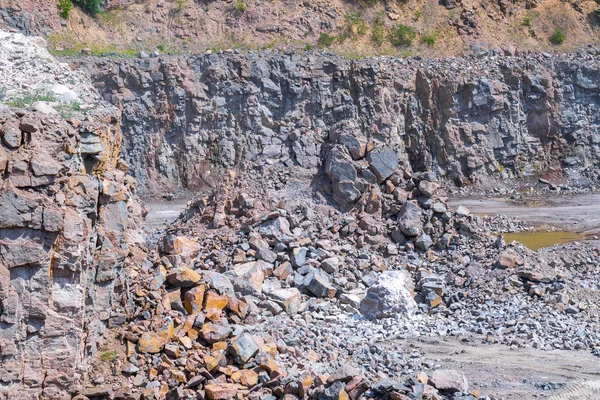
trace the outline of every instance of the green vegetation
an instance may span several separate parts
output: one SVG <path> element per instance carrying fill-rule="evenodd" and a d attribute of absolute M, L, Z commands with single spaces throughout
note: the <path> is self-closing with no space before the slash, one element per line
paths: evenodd
<path fill-rule="evenodd" d="M 91 15 L 94 16 L 100 12 L 101 8 L 102 0 L 75 0 L 78 6 L 79 6 L 85 11 Z"/>
<path fill-rule="evenodd" d="M 161 44 L 157 46 L 157 48 L 160 52 L 164 52 L 165 50 L 165 46 L 162 44 Z"/>
<path fill-rule="evenodd" d="M 389 38 L 391 44 L 397 47 L 405 46 L 409 46 L 412 44 L 412 40 L 416 37 L 416 32 L 412 27 L 401 24 L 398 24 L 391 28 Z"/>
<path fill-rule="evenodd" d="M 7 104 L 13 107 L 20 108 L 25 108 L 30 106 L 39 101 L 54 102 L 56 101 L 56 97 L 52 93 L 46 92 L 41 92 L 37 93 L 27 93 L 20 97 L 16 97 L 9 100 Z"/>
<path fill-rule="evenodd" d="M 335 41 L 335 36 L 331 35 L 327 33 L 321 33 L 318 39 L 318 45 L 322 46 L 323 47 L 330 47 Z"/>
<path fill-rule="evenodd" d="M 349 13 L 345 15 L 345 24 L 344 35 L 349 37 L 355 39 L 366 34 L 368 30 L 367 22 L 363 19 L 362 20 L 362 15 L 359 11 L 354 13 Z M 345 39 L 345 37 L 340 37 L 341 40 Z"/>
<path fill-rule="evenodd" d="M 236 4 L 235 6 L 235 10 L 241 13 L 245 12 L 247 10 L 247 6 L 243 1 L 239 0 Z"/>
<path fill-rule="evenodd" d="M 187 0 L 176 0 L 176 7 L 177 11 L 182 12 L 185 7 Z"/>
<path fill-rule="evenodd" d="M 375 45 L 381 46 L 385 40 L 386 32 L 384 23 L 385 19 L 385 14 L 382 12 L 376 15 L 373 21 L 373 25 L 371 33 L 371 40 Z"/>
<path fill-rule="evenodd" d="M 57 6 L 60 12 L 59 14 L 62 19 L 68 19 L 71 12 L 73 8 L 73 4 L 71 0 L 58 0 Z"/>
<path fill-rule="evenodd" d="M 565 32 L 561 29 L 556 29 L 553 33 L 550 38 L 550 42 L 554 45 L 558 45 L 562 44 L 565 40 L 566 36 Z"/>
<path fill-rule="evenodd" d="M 71 102 L 73 103 L 63 103 L 53 106 L 54 109 L 60 114 L 62 118 L 67 119 L 72 118 L 74 114 L 74 112 L 81 112 L 82 110 L 80 104 L 76 102 Z"/>
<path fill-rule="evenodd" d="M 113 362 L 117 360 L 118 358 L 118 352 L 115 350 L 111 350 L 113 351 L 107 351 L 101 354 L 101 360 L 104 361 L 111 361 Z"/>
<path fill-rule="evenodd" d="M 12 107 L 19 108 L 27 108 L 38 102 L 44 102 L 51 103 L 52 108 L 58 112 L 64 119 L 71 118 L 74 114 L 74 112 L 82 112 L 81 105 L 77 102 L 62 103 L 58 101 L 54 94 L 46 91 L 40 91 L 42 92 L 27 93 L 19 97 L 12 98 L 7 100 L 6 104 Z"/>
<path fill-rule="evenodd" d="M 523 19 L 523 26 L 528 27 L 530 27 L 532 22 L 532 18 L 529 16 L 528 16 Z"/>
<path fill-rule="evenodd" d="M 415 12 L 415 20 L 419 20 L 422 15 L 422 10 L 419 10 Z"/>
<path fill-rule="evenodd" d="M 421 42 L 430 46 L 434 46 L 436 41 L 436 35 L 433 33 L 429 33 L 422 36 L 421 41 Z"/>

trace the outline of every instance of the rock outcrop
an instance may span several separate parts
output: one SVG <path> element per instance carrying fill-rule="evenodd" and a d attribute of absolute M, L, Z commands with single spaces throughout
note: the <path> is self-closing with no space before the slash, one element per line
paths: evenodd
<path fill-rule="evenodd" d="M 214 54 L 185 58 L 152 58 L 140 60 L 97 60 L 84 66 L 90 70 L 95 85 L 105 98 L 123 110 L 124 155 L 143 190 L 149 192 L 173 187 L 195 188 L 205 183 L 209 169 L 253 164 L 294 166 L 311 174 L 321 167 L 329 181 L 329 192 L 344 206 L 352 205 L 372 184 L 381 182 L 398 170 L 408 173 L 431 171 L 434 176 L 462 185 L 490 176 L 498 179 L 550 176 L 585 185 L 598 178 L 593 166 L 598 158 L 599 95 L 600 70 L 598 53 L 591 49 L 571 55 L 549 57 L 539 54 L 526 54 L 514 58 L 493 51 L 483 58 L 428 60 L 380 58 L 352 61 L 326 54 Z"/>
<path fill-rule="evenodd" d="M 136 185 L 119 156 L 121 143 L 120 114 L 114 107 L 97 103 L 84 114 L 80 113 L 67 120 L 56 113 L 46 114 L 36 111 L 0 105 L 0 323 L 0 398 L 21 399 L 69 399 L 82 383 L 89 368 L 89 361 L 102 343 L 105 328 L 123 324 L 127 302 L 123 295 L 127 285 L 124 270 L 127 259 L 131 263 L 144 241 L 138 228 L 142 209 L 133 196 Z M 43 73 L 59 67 L 57 62 L 51 59 L 32 64 L 28 57 L 42 51 L 25 38 L 4 36 L 0 54 L 5 55 L 6 46 L 14 41 L 22 42 L 19 54 L 12 54 L 11 60 L 19 58 L 29 66 L 35 65 Z M 14 65 L 6 64 L 2 74 L 10 73 Z"/>

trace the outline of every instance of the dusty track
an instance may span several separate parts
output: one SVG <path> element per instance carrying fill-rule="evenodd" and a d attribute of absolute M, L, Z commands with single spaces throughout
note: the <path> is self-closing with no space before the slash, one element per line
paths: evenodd
<path fill-rule="evenodd" d="M 557 395 L 552 400 L 593 399 L 600 398 L 593 395 L 600 385 L 588 384 L 600 380 L 600 361 L 588 352 L 556 350 L 552 351 L 541 351 L 530 348 L 522 349 L 512 349 L 505 346 L 481 344 L 481 339 L 476 337 L 463 344 L 458 338 L 422 338 L 409 340 L 409 345 L 421 350 L 429 358 L 448 368 L 454 368 L 463 371 L 471 384 L 471 388 L 480 390 L 482 394 L 491 395 L 494 399 L 515 400 L 537 399 Z M 566 384 L 564 388 L 557 390 L 543 390 L 546 384 L 555 387 Z"/>
<path fill-rule="evenodd" d="M 516 201 L 506 198 L 488 198 L 484 197 L 462 198 L 454 198 L 449 200 L 449 206 L 454 207 L 461 205 L 468 207 L 475 214 L 491 215 L 498 214 L 517 217 L 536 226 L 542 226 L 546 225 L 558 227 L 566 230 L 579 231 L 593 233 L 600 232 L 600 194 L 570 195 L 572 196 L 545 194 L 547 195 L 527 197 L 522 200 Z"/>

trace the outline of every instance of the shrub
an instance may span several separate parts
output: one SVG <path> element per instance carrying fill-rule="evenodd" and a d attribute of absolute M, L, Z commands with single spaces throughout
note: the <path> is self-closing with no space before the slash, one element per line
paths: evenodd
<path fill-rule="evenodd" d="M 430 33 L 425 35 L 421 38 L 421 42 L 430 46 L 432 46 L 435 44 L 436 40 L 436 38 L 434 34 Z"/>
<path fill-rule="evenodd" d="M 559 45 L 563 43 L 565 41 L 566 37 L 566 36 L 565 32 L 561 29 L 556 29 L 553 33 L 550 38 L 550 42 L 555 45 Z"/>
<path fill-rule="evenodd" d="M 60 12 L 59 14 L 61 18 L 67 20 L 73 8 L 73 4 L 71 0 L 59 0 L 57 6 Z"/>
<path fill-rule="evenodd" d="M 528 16 L 523 19 L 523 26 L 527 27 L 531 26 L 532 20 L 532 18 Z"/>
<path fill-rule="evenodd" d="M 373 22 L 373 26 L 371 36 L 371 41 L 380 47 L 382 45 L 385 39 L 385 31 L 384 20 L 385 16 L 383 13 L 379 13 L 375 18 Z"/>
<path fill-rule="evenodd" d="M 306 44 L 306 50 L 309 51 L 313 49 L 313 46 L 310 44 Z"/>
<path fill-rule="evenodd" d="M 102 0 L 76 0 L 76 3 L 84 10 L 91 15 L 94 16 L 99 12 L 100 12 L 101 8 Z"/>
<path fill-rule="evenodd" d="M 160 52 L 164 52 L 165 50 L 165 46 L 163 44 L 159 44 L 157 47 L 157 48 Z"/>
<path fill-rule="evenodd" d="M 236 3 L 235 10 L 241 13 L 245 12 L 247 10 L 247 6 L 243 1 L 239 1 Z"/>
<path fill-rule="evenodd" d="M 318 44 L 323 47 L 328 47 L 332 45 L 335 41 L 335 36 L 331 35 L 327 33 L 321 33 L 318 40 Z"/>
<path fill-rule="evenodd" d="M 188 0 L 176 0 L 176 3 L 177 11 L 181 12 L 185 8 L 186 2 Z"/>
<path fill-rule="evenodd" d="M 354 38 L 361 36 L 363 36 L 367 33 L 368 27 L 365 20 L 362 19 L 362 15 L 359 11 L 355 13 L 349 13 L 345 15 L 345 20 L 346 24 L 345 29 L 346 33 L 349 37 Z"/>
<path fill-rule="evenodd" d="M 419 20 L 422 15 L 422 11 L 420 10 L 419 10 L 415 12 L 415 20 Z"/>
<path fill-rule="evenodd" d="M 412 44 L 412 40 L 416 37 L 416 32 L 412 27 L 401 24 L 399 24 L 391 28 L 389 39 L 392 45 L 397 47 L 404 46 L 409 46 Z"/>

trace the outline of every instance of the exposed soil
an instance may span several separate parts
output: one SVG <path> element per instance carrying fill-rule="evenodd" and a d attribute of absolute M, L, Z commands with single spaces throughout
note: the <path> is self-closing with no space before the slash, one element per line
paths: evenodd
<path fill-rule="evenodd" d="M 455 207 L 462 205 L 470 209 L 472 213 L 491 216 L 497 214 L 516 217 L 537 227 L 551 226 L 569 231 L 583 232 L 591 234 L 598 232 L 600 225 L 600 194 L 560 195 L 545 194 L 523 198 L 519 200 L 512 200 L 508 198 L 489 198 L 483 197 L 461 198 L 454 198 L 449 200 L 449 206 Z"/>
<path fill-rule="evenodd" d="M 550 397 L 563 388 L 568 388 L 571 383 L 581 379 L 592 380 L 600 380 L 600 362 L 588 352 L 556 350 L 550 351 L 541 351 L 530 348 L 513 349 L 505 346 L 480 344 L 477 338 L 420 338 L 409 340 L 410 345 L 424 352 L 427 357 L 447 368 L 461 368 L 472 384 L 472 388 L 477 389 L 495 399 L 514 400 L 524 400 Z"/>

